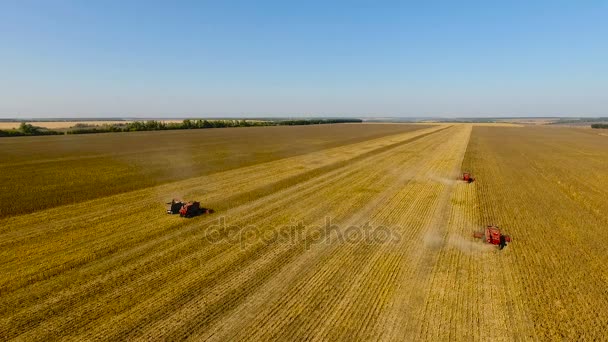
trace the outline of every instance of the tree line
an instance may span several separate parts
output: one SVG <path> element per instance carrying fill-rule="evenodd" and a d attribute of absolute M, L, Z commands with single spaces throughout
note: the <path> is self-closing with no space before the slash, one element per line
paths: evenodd
<path fill-rule="evenodd" d="M 165 130 L 198 129 L 237 127 L 299 125 L 331 124 L 338 123 L 362 123 L 361 119 L 309 119 L 287 120 L 266 120 L 262 121 L 246 120 L 215 120 L 193 119 L 186 119 L 181 122 L 165 122 L 156 120 L 138 121 L 114 124 L 109 124 L 97 125 L 92 127 L 85 124 L 78 124 L 71 128 L 65 131 L 57 131 L 45 129 L 23 122 L 18 129 L 8 130 L 0 130 L 0 137 L 44 135 L 77 134 L 88 134 L 118 132 L 150 131 Z"/>
<path fill-rule="evenodd" d="M 64 133 L 56 131 L 49 130 L 26 123 L 22 122 L 18 129 L 4 130 L 0 130 L 0 137 L 28 136 L 47 135 L 59 135 Z"/>
<path fill-rule="evenodd" d="M 592 123 L 591 128 L 600 129 L 608 129 L 608 123 L 603 124 L 597 123 L 598 124 L 593 124 Z"/>

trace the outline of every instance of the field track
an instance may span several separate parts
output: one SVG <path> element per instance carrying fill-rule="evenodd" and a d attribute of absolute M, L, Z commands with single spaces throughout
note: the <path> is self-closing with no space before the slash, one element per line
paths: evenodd
<path fill-rule="evenodd" d="M 142 188 L 0 219 L 0 339 L 31 341 L 64 338 L 75 340 L 176 340 L 189 338 L 221 341 L 252 340 L 511 340 L 600 339 L 608 320 L 608 273 L 603 269 L 608 251 L 602 241 L 606 236 L 606 190 L 596 184 L 608 184 L 608 139 L 582 130 L 520 127 L 486 127 L 463 124 L 424 126 L 325 145 L 290 155 Z M 174 197 L 200 199 L 217 213 L 188 220 L 164 214 L 164 202 Z M 514 240 L 503 252 L 472 239 L 472 232 L 492 222 L 505 228 Z M 456 180 L 465 167 L 479 179 L 470 185 Z M 581 156 L 588 167 L 581 166 Z"/>

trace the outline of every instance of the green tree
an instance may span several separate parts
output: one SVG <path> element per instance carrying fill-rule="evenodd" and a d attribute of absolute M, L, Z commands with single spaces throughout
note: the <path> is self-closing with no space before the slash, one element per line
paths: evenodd
<path fill-rule="evenodd" d="M 20 125 L 19 130 L 25 134 L 30 135 L 38 134 L 39 133 L 39 129 L 36 127 L 32 125 L 25 122 L 22 122 Z"/>

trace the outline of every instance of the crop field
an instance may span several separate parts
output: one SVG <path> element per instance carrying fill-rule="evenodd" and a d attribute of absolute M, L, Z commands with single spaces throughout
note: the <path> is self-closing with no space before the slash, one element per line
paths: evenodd
<path fill-rule="evenodd" d="M 84 136 L 24 137 L 16 139 L 0 139 L 0 181 L 4 191 L 0 192 L 0 217 L 29 213 L 38 210 L 87 200 L 143 188 L 191 177 L 204 175 L 278 159 L 393 134 L 425 128 L 421 125 L 341 125 L 334 127 L 330 125 L 281 127 L 255 127 L 251 128 L 150 132 L 136 132 L 117 134 L 96 134 Z"/>
<path fill-rule="evenodd" d="M 602 340 L 608 323 L 608 230 L 608 138 L 583 129 L 558 127 L 454 124 L 420 125 L 359 124 L 310 127 L 270 127 L 93 135 L 89 136 L 6 138 L 0 142 L 0 176 L 3 182 L 0 223 L 0 339 L 28 341 L 69 340 L 202 340 L 225 341 L 252 340 L 421 340 L 440 341 L 537 340 Z M 217 212 L 189 219 L 165 214 L 165 202 L 175 197 L 198 200 Z M 473 232 L 490 224 L 498 225 L 514 239 L 503 251 L 473 238 Z M 464 170 L 471 171 L 477 180 L 470 184 L 458 180 Z"/>

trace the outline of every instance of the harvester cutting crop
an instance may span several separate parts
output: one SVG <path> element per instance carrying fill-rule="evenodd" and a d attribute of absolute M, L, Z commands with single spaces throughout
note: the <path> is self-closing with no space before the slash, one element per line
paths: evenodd
<path fill-rule="evenodd" d="M 210 209 L 201 207 L 199 202 L 193 201 L 186 202 L 179 200 L 174 199 L 166 204 L 170 205 L 167 210 L 167 214 L 178 214 L 182 217 L 188 218 L 200 215 L 214 213 L 213 209 Z"/>
<path fill-rule="evenodd" d="M 461 179 L 466 182 L 468 183 L 472 183 L 475 180 L 472 175 L 468 172 L 464 172 L 462 177 Z"/>
<path fill-rule="evenodd" d="M 499 227 L 493 225 L 486 227 L 485 231 L 479 231 L 474 233 L 474 238 L 483 238 L 485 242 L 490 244 L 499 246 L 499 249 L 502 250 L 507 244 L 511 242 L 510 236 L 502 234 Z"/>

